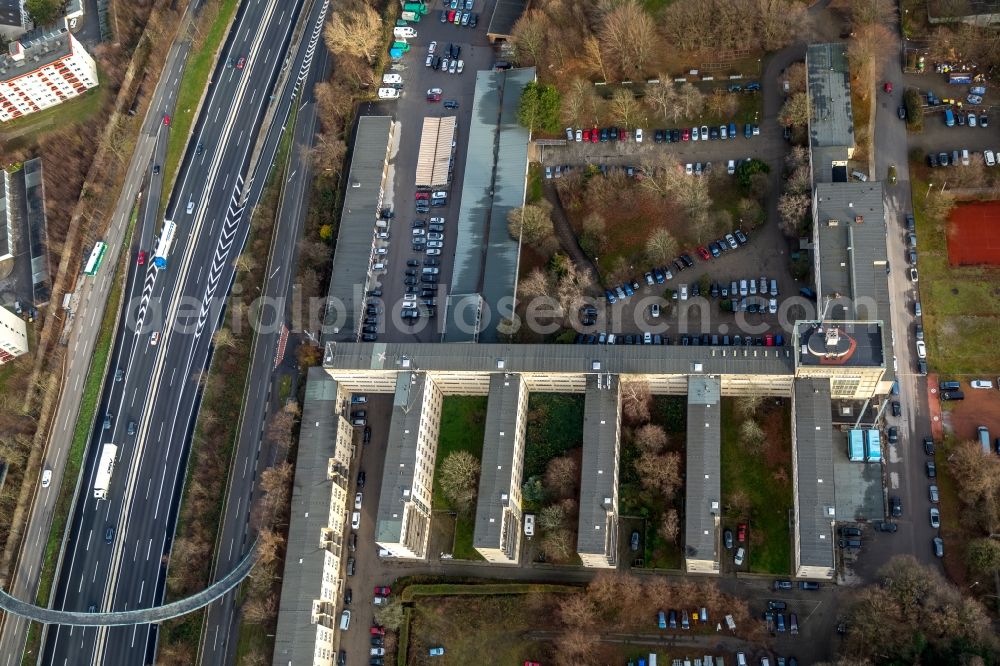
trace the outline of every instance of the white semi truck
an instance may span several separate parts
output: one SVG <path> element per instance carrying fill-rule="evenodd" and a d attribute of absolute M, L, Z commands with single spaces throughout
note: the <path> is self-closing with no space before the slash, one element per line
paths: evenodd
<path fill-rule="evenodd" d="M 95 478 L 93 494 L 96 499 L 107 499 L 108 492 L 116 461 L 118 447 L 110 442 L 103 445 Z"/>

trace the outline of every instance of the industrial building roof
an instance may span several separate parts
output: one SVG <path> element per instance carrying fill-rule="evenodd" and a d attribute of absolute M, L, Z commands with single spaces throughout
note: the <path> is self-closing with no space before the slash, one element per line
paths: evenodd
<path fill-rule="evenodd" d="M 467 295 L 480 294 L 484 300 L 483 306 L 491 312 L 484 330 L 478 333 L 480 341 L 492 342 L 497 340 L 496 326 L 501 322 L 501 298 L 512 298 L 516 287 L 519 241 L 511 238 L 507 228 L 507 212 L 523 205 L 526 187 L 528 131 L 517 123 L 518 104 L 524 86 L 535 78 L 535 68 L 502 71 L 479 71 L 477 76 L 459 216 L 458 235 L 450 293 L 464 303 Z M 469 341 L 471 336 L 448 315 L 444 338 L 448 341 Z"/>
<path fill-rule="evenodd" d="M 801 566 L 834 568 L 834 540 L 832 525 L 836 518 L 833 458 L 833 428 L 830 408 L 831 394 L 829 379 L 812 378 L 795 380 L 793 397 L 794 431 L 794 481 L 798 514 L 796 524 L 798 532 L 798 559 Z"/>
<path fill-rule="evenodd" d="M 809 128 L 811 146 L 844 146 L 850 148 L 855 146 L 850 89 L 850 74 L 845 43 L 809 44 L 806 55 L 810 116 Z"/>
<path fill-rule="evenodd" d="M 34 158 L 24 162 L 23 173 L 25 193 L 23 211 L 26 216 L 29 240 L 34 305 L 40 307 L 48 302 L 51 294 L 51 285 L 49 267 L 49 256 L 47 248 L 47 229 L 42 168 L 42 158 Z"/>
<path fill-rule="evenodd" d="M 425 385 L 428 379 L 424 373 L 404 372 L 397 376 L 387 447 L 383 467 L 383 477 L 376 519 L 375 540 L 381 542 L 401 542 L 403 519 L 403 503 L 412 500 L 412 488 L 414 480 L 414 469 L 418 462 L 416 456 Z"/>
<path fill-rule="evenodd" d="M 512 480 L 520 483 L 520 461 L 514 459 L 518 429 L 525 425 L 519 422 L 518 403 L 525 385 L 519 375 L 496 374 L 491 377 L 481 461 L 481 469 L 474 530 L 474 547 L 496 548 L 500 546 L 503 523 L 504 497 L 509 496 Z M 517 470 L 518 478 L 513 478 Z"/>
<path fill-rule="evenodd" d="M 478 372 L 577 373 L 608 372 L 618 374 L 718 374 L 789 375 L 794 373 L 794 361 L 790 348 L 762 347 L 743 348 L 721 347 L 584 345 L 520 344 L 475 344 L 450 343 L 432 344 L 406 343 L 340 343 L 327 343 L 323 365 L 330 368 L 368 370 L 430 370 Z"/>
<path fill-rule="evenodd" d="M 8 45 L 8 54 L 0 55 L 0 83 L 11 81 L 39 69 L 47 66 L 70 54 L 72 50 L 69 33 L 64 22 L 49 26 L 41 27 L 26 33 Z"/>
<path fill-rule="evenodd" d="M 618 459 L 620 428 L 620 382 L 617 376 L 605 374 L 588 376 L 584 410 L 583 443 L 577 549 L 578 553 L 607 554 L 613 558 L 615 552 L 607 553 L 607 540 L 616 538 L 614 534 L 609 535 L 609 514 L 616 514 L 618 505 Z"/>
<path fill-rule="evenodd" d="M 425 117 L 422 128 L 415 179 L 415 186 L 422 187 L 446 186 L 449 182 L 449 169 L 455 136 L 456 124 L 455 116 Z"/>
<path fill-rule="evenodd" d="M 0 179 L 0 260 L 11 258 L 13 255 L 12 230 L 15 220 L 14 213 L 8 206 L 7 183 L 9 176 L 6 170 L 3 170 Z"/>
<path fill-rule="evenodd" d="M 312 663 L 315 647 L 317 626 L 312 622 L 313 601 L 320 599 L 320 586 L 323 579 L 326 549 L 318 547 L 329 517 L 332 483 L 328 476 L 328 464 L 334 453 L 338 415 L 336 409 L 337 383 L 318 367 L 309 369 L 297 454 L 291 504 L 289 531 L 275 639 L 274 665 Z M 337 534 L 330 537 L 340 541 L 344 536 Z"/>
<path fill-rule="evenodd" d="M 685 559 L 719 562 L 718 549 L 717 520 L 720 515 L 721 489 L 720 453 L 721 441 L 721 415 L 720 411 L 721 381 L 717 376 L 696 376 L 689 379 L 686 450 Z"/>
<path fill-rule="evenodd" d="M 364 116 L 359 119 L 354 142 L 350 169 L 348 175 L 328 297 L 327 330 L 332 330 L 336 339 L 355 339 L 366 292 L 374 239 L 374 227 L 384 197 L 383 184 L 393 126 L 392 119 L 387 116 Z"/>
<path fill-rule="evenodd" d="M 505 39 L 509 37 L 517 21 L 524 12 L 529 0 L 497 0 L 490 22 L 487 33 L 493 39 L 501 38 Z"/>

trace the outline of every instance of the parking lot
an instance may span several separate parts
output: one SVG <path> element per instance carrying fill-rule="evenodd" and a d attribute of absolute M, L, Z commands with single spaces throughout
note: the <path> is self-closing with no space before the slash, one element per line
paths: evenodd
<path fill-rule="evenodd" d="M 386 248 L 381 256 L 387 269 L 374 275 L 373 286 L 381 291 L 382 302 L 373 306 L 381 309 L 376 326 L 378 340 L 390 341 L 437 341 L 440 337 L 439 322 L 443 321 L 444 306 L 452 273 L 468 136 L 477 70 L 491 69 L 496 59 L 485 33 L 494 3 L 474 0 L 471 12 L 480 14 L 477 28 L 440 23 L 439 12 L 444 5 L 436 5 L 415 25 L 417 36 L 408 40 L 410 50 L 395 67 L 387 72 L 401 75 L 403 88 L 399 100 L 379 103 L 377 113 L 391 113 L 400 125 L 398 146 L 393 157 L 394 176 L 383 205 L 394 212 L 386 238 L 376 241 L 376 248 Z M 442 189 L 447 193 L 446 205 L 430 207 L 431 192 L 427 192 L 427 212 L 417 213 L 415 177 L 424 117 L 455 116 L 457 122 L 451 186 Z M 463 73 L 450 74 L 425 65 L 430 43 L 435 42 L 434 56 L 443 57 L 451 44 L 460 48 L 459 59 L 463 60 Z M 441 242 L 440 254 L 433 257 L 413 248 L 413 226 L 415 220 L 423 220 L 421 237 L 428 238 L 431 233 L 442 235 L 423 245 Z M 401 317 L 408 286 L 410 301 L 419 303 L 420 314 L 420 321 Z M 428 89 L 441 88 L 440 101 L 428 101 Z M 444 219 L 441 224 L 442 231 L 430 231 L 431 217 Z M 446 109 L 444 105 L 449 100 L 457 101 L 457 109 Z M 437 274 L 424 273 L 424 268 L 437 268 Z M 436 315 L 428 321 L 431 311 Z"/>

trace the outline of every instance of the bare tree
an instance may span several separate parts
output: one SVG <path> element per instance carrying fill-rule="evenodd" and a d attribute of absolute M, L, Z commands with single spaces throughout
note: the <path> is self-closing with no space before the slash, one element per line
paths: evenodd
<path fill-rule="evenodd" d="M 217 349 L 229 349 L 236 346 L 236 341 L 231 331 L 227 328 L 220 328 L 213 337 L 213 343 Z"/>
<path fill-rule="evenodd" d="M 547 255 L 554 251 L 558 244 L 555 238 L 554 227 L 551 218 L 551 205 L 544 199 L 535 204 L 527 204 L 521 208 L 516 208 L 509 211 L 507 216 L 508 224 L 508 230 L 512 238 L 517 239 L 540 252 Z"/>
<path fill-rule="evenodd" d="M 598 613 L 591 598 L 585 594 L 567 594 L 562 599 L 559 605 L 558 613 L 560 621 L 566 626 L 582 629 L 591 629 L 597 626 L 598 618 Z"/>
<path fill-rule="evenodd" d="M 644 98 L 645 103 L 659 116 L 665 120 L 670 121 L 672 109 L 677 105 L 677 93 L 674 85 L 670 78 L 667 74 L 662 73 L 658 75 L 658 82 L 647 86 Z"/>
<path fill-rule="evenodd" d="M 617 88 L 612 95 L 610 105 L 614 120 L 619 124 L 625 127 L 635 127 L 638 114 L 640 109 L 639 104 L 631 90 L 626 88 Z"/>
<path fill-rule="evenodd" d="M 851 22 L 855 30 L 861 27 L 876 24 L 888 24 L 895 14 L 895 4 L 889 0 L 851 0 Z"/>
<path fill-rule="evenodd" d="M 737 412 L 741 418 L 745 420 L 755 416 L 763 401 L 763 396 L 758 393 L 751 393 L 751 394 L 737 398 L 735 405 Z"/>
<path fill-rule="evenodd" d="M 582 229 L 579 240 L 582 249 L 590 256 L 597 256 L 608 246 L 608 239 L 606 233 L 606 224 L 604 219 L 599 212 L 594 211 L 587 215 L 582 222 Z"/>
<path fill-rule="evenodd" d="M 874 92 L 877 79 L 893 50 L 893 45 L 896 41 L 894 36 L 885 25 L 877 24 L 862 26 L 856 30 L 848 48 L 848 57 L 856 74 L 860 93 L 864 98 L 868 98 Z"/>
<path fill-rule="evenodd" d="M 736 96 L 721 88 L 716 88 L 709 97 L 707 104 L 709 109 L 712 113 L 721 117 L 726 117 L 734 115 L 738 106 L 738 102 Z"/>
<path fill-rule="evenodd" d="M 785 193 L 779 199 L 777 205 L 780 218 L 780 226 L 785 235 L 792 237 L 796 237 L 800 235 L 802 225 L 810 206 L 810 198 L 804 194 Z"/>
<path fill-rule="evenodd" d="M 537 64 L 542 61 L 546 51 L 546 33 L 549 28 L 549 18 L 544 12 L 538 9 L 531 9 L 521 15 L 511 31 L 511 41 L 514 45 L 518 64 L 524 65 Z"/>
<path fill-rule="evenodd" d="M 593 74 L 600 76 L 602 81 L 606 82 L 610 80 L 609 71 L 601 46 L 601 42 L 595 37 L 590 35 L 585 38 L 583 45 L 583 50 L 584 60 Z"/>
<path fill-rule="evenodd" d="M 598 34 L 604 51 L 608 53 L 611 60 L 620 65 L 623 75 L 630 76 L 641 74 L 652 53 L 656 40 L 655 26 L 648 12 L 635 0 L 623 0 L 616 3 L 606 3 L 602 6 L 603 14 Z"/>
<path fill-rule="evenodd" d="M 667 436 L 662 426 L 651 424 L 647 424 L 635 429 L 633 436 L 633 442 L 641 451 L 654 454 L 658 454 L 663 451 L 667 444 Z"/>
<path fill-rule="evenodd" d="M 782 107 L 778 115 L 779 124 L 783 126 L 788 126 L 803 127 L 807 125 L 809 120 L 809 104 L 808 95 L 804 92 L 800 92 L 789 96 Z"/>
<path fill-rule="evenodd" d="M 625 421 L 634 424 L 649 422 L 652 397 L 648 383 L 643 381 L 621 381 L 621 393 L 622 413 Z"/>
<path fill-rule="evenodd" d="M 741 443 L 746 450 L 752 453 L 758 454 L 762 452 L 765 444 L 765 434 L 762 428 L 754 420 L 746 419 L 741 425 L 739 431 Z"/>
<path fill-rule="evenodd" d="M 371 66 L 382 43 L 382 20 L 377 11 L 365 2 L 361 1 L 352 6 L 340 9 L 336 12 L 331 12 L 331 17 L 323 32 L 324 40 L 329 50 L 334 54 L 361 57 Z"/>
<path fill-rule="evenodd" d="M 529 298 L 546 295 L 550 293 L 553 287 L 549 278 L 541 268 L 536 267 L 523 279 L 519 280 L 518 285 L 518 293 L 523 298 Z"/>
<path fill-rule="evenodd" d="M 392 631 L 398 631 L 402 625 L 404 618 L 404 607 L 400 596 L 396 595 L 390 597 L 388 603 L 375 607 L 374 614 L 379 625 L 383 626 Z"/>
<path fill-rule="evenodd" d="M 676 452 L 669 452 L 659 455 L 644 453 L 635 461 L 635 467 L 643 486 L 651 490 L 659 491 L 667 498 L 671 498 L 678 488 L 682 485 L 681 460 L 680 454 Z"/>
<path fill-rule="evenodd" d="M 656 229 L 649 237 L 646 242 L 645 249 L 645 255 L 648 261 L 656 265 L 661 265 L 669 263 L 678 253 L 679 245 L 677 241 L 670 232 L 665 229 Z"/>
<path fill-rule="evenodd" d="M 692 83 L 687 82 L 680 84 L 677 90 L 677 102 L 674 108 L 681 114 L 672 120 L 677 120 L 681 118 L 692 118 L 700 114 L 704 108 L 705 104 L 705 97 Z"/>
<path fill-rule="evenodd" d="M 547 558 L 556 561 L 567 561 L 574 553 L 573 533 L 569 529 L 563 528 L 545 531 L 542 537 L 541 547 Z"/>
<path fill-rule="evenodd" d="M 679 536 L 680 529 L 679 516 L 676 509 L 671 508 L 665 512 L 660 526 L 658 530 L 660 536 L 669 542 L 676 543 Z"/>
<path fill-rule="evenodd" d="M 277 598 L 275 594 L 271 594 L 263 597 L 251 596 L 244 602 L 242 610 L 242 619 L 251 624 L 263 624 L 269 622 L 276 616 L 277 610 Z"/>
<path fill-rule="evenodd" d="M 806 67 L 804 62 L 795 62 L 786 69 L 785 77 L 789 84 L 789 92 L 795 93 L 802 92 L 806 92 L 807 86 L 807 74 Z"/>
<path fill-rule="evenodd" d="M 545 507 L 539 512 L 538 519 L 539 528 L 545 531 L 556 530 L 562 528 L 567 520 L 567 507 L 562 503 L 555 503 Z"/>
<path fill-rule="evenodd" d="M 463 513 L 471 511 L 474 507 L 478 489 L 478 484 L 481 466 L 479 459 L 466 451 L 454 451 L 443 460 L 438 471 L 438 476 L 443 494 L 455 510 Z"/>
<path fill-rule="evenodd" d="M 576 490 L 579 480 L 579 466 L 575 458 L 568 456 L 559 456 L 550 460 L 546 468 L 545 479 L 545 485 L 549 492 L 560 498 L 576 496 Z"/>

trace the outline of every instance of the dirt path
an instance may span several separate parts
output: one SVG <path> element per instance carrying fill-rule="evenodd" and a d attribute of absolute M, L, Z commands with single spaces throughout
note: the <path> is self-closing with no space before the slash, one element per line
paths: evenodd
<path fill-rule="evenodd" d="M 597 278 L 599 274 L 595 265 L 586 255 L 582 249 L 572 228 L 567 218 L 555 188 L 551 182 L 543 182 L 543 189 L 544 197 L 553 207 L 552 216 L 555 233 L 561 248 L 573 261 L 579 270 L 587 270 Z"/>

